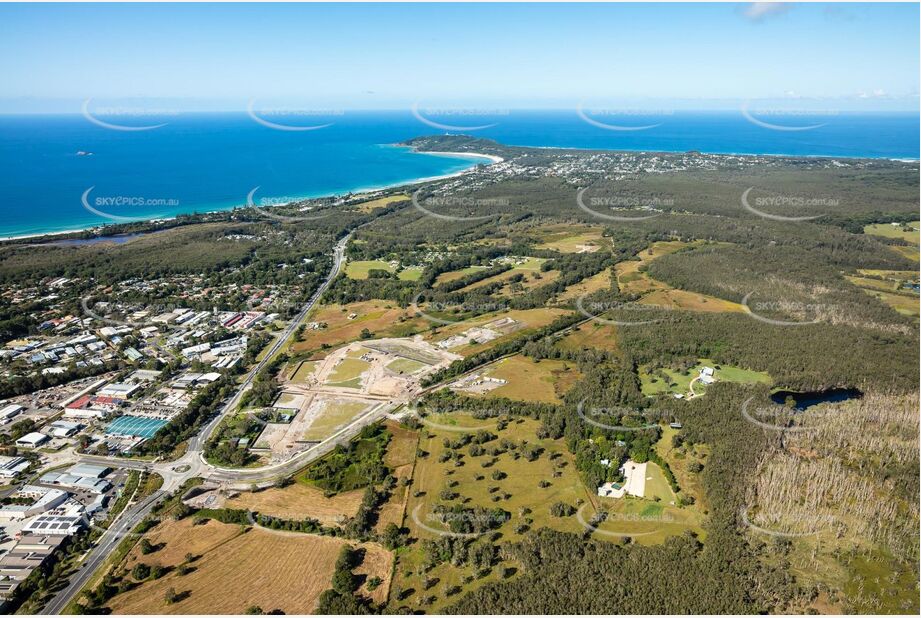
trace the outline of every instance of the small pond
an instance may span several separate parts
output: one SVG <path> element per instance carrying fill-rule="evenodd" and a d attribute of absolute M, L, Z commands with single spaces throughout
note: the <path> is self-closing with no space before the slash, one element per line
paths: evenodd
<path fill-rule="evenodd" d="M 807 409 L 812 406 L 824 403 L 839 403 L 845 401 L 862 397 L 862 392 L 855 388 L 838 388 L 821 391 L 801 392 L 782 390 L 772 393 L 771 397 L 772 401 L 778 404 L 784 404 L 789 397 L 794 400 L 796 409 L 803 410 Z"/>

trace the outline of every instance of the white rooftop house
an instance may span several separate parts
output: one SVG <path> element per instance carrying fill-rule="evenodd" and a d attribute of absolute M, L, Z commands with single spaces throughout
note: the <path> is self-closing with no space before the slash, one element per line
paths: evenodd
<path fill-rule="evenodd" d="M 34 448 L 40 446 L 50 439 L 47 435 L 37 432 L 32 432 L 23 436 L 16 440 L 16 445 L 20 447 L 29 448 Z"/>
<path fill-rule="evenodd" d="M 714 369 L 711 367 L 704 366 L 706 367 L 701 368 L 699 377 L 701 382 L 705 384 L 710 384 L 716 381 L 715 380 Z"/>
<path fill-rule="evenodd" d="M 598 488 L 598 496 L 603 497 L 621 498 L 627 494 L 638 497 L 644 497 L 645 489 L 646 473 L 647 463 L 637 463 L 628 459 L 620 469 L 625 479 L 623 483 L 619 483 L 609 482 L 602 485 Z"/>

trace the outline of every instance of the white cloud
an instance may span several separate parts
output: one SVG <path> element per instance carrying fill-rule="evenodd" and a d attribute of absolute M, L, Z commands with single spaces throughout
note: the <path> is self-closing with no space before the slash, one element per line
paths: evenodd
<path fill-rule="evenodd" d="M 741 13 L 750 20 L 758 22 L 770 17 L 781 14 L 787 11 L 790 7 L 789 3 L 783 2 L 752 2 L 747 5 Z"/>

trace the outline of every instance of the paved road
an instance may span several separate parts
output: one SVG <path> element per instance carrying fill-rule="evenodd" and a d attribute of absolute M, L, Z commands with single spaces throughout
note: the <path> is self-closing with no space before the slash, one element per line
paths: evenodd
<path fill-rule="evenodd" d="M 153 508 L 160 499 L 168 494 L 163 491 L 157 491 L 138 503 L 128 508 L 102 536 L 84 559 L 81 567 L 71 576 L 67 587 L 58 593 L 42 610 L 40 614 L 60 614 L 67 605 L 79 592 L 116 547 L 126 533 L 130 532 Z"/>
<path fill-rule="evenodd" d="M 262 485 L 272 483 L 281 478 L 289 476 L 335 449 L 339 445 L 345 445 L 361 432 L 363 428 L 384 419 L 394 409 L 401 405 L 385 403 L 375 406 L 369 411 L 321 442 L 284 462 L 258 468 L 246 469 L 224 468 L 213 466 L 207 476 L 208 480 L 228 484 L 236 483 L 236 489 L 244 489 L 253 484 Z"/>
<path fill-rule="evenodd" d="M 217 428 L 224 416 L 235 410 L 244 392 L 249 389 L 257 375 L 271 360 L 274 356 L 286 343 L 338 274 L 341 268 L 346 245 L 353 234 L 349 233 L 335 245 L 333 253 L 333 265 L 327 278 L 316 291 L 289 325 L 259 362 L 249 371 L 245 379 L 239 386 L 233 397 L 227 402 L 218 415 L 208 423 L 200 433 L 190 440 L 188 451 L 200 451 L 211 435 Z"/>

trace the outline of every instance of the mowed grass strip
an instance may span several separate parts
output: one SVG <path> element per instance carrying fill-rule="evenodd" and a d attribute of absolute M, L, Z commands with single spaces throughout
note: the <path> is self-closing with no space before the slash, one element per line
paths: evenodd
<path fill-rule="evenodd" d="M 689 465 L 696 463 L 705 465 L 711 451 L 709 445 L 699 443 L 691 445 L 685 442 L 679 447 L 673 447 L 673 439 L 681 430 L 667 426 L 663 426 L 661 439 L 655 446 L 656 451 L 662 456 L 674 474 L 679 486 L 684 494 L 694 497 L 696 509 L 702 512 L 706 510 L 706 496 L 701 483 L 700 474 L 690 472 Z"/>
<path fill-rule="evenodd" d="M 901 246 L 891 245 L 887 247 L 899 255 L 910 260 L 919 261 L 919 249 L 915 246 Z"/>
<path fill-rule="evenodd" d="M 608 520 L 597 525 L 599 531 L 593 534 L 593 538 L 601 540 L 611 540 L 628 536 L 641 545 L 654 545 L 662 543 L 669 537 L 681 535 L 691 529 L 703 541 L 707 535 L 701 524 L 702 518 L 699 510 L 695 508 L 680 508 L 648 500 L 628 496 L 620 499 L 605 498 L 600 500 L 602 509 L 608 512 Z"/>
<path fill-rule="evenodd" d="M 560 271 L 553 270 L 544 272 L 528 269 L 514 269 L 469 285 L 460 291 L 466 292 L 500 282 L 503 286 L 495 293 L 504 296 L 514 296 L 522 294 L 530 290 L 552 283 L 561 275 Z M 523 276 L 521 281 L 511 281 L 517 276 Z"/>
<path fill-rule="evenodd" d="M 612 273 L 608 268 L 578 283 L 567 287 L 565 291 L 557 297 L 557 302 L 566 302 L 573 301 L 582 296 L 601 290 L 610 289 L 612 282 Z"/>
<path fill-rule="evenodd" d="M 919 275 L 918 271 L 881 270 L 875 269 L 858 269 L 858 272 L 869 277 L 880 277 L 886 279 L 906 281 L 913 281 L 917 282 L 919 279 Z"/>
<path fill-rule="evenodd" d="M 478 271 L 488 268 L 487 266 L 479 265 L 474 265 L 466 268 L 439 274 L 435 281 L 435 286 L 456 280 Z"/>
<path fill-rule="evenodd" d="M 424 269 L 420 266 L 410 266 L 399 271 L 397 275 L 399 280 L 408 281 L 418 281 L 421 277 Z"/>
<path fill-rule="evenodd" d="M 689 243 L 681 241 L 662 241 L 654 243 L 636 255 L 636 259 L 618 263 L 615 267 L 619 289 L 624 293 L 643 295 L 638 303 L 671 309 L 706 312 L 744 312 L 745 308 L 741 304 L 703 294 L 676 289 L 663 282 L 654 279 L 640 269 L 659 257 L 701 245 L 702 240 Z"/>
<path fill-rule="evenodd" d="M 859 287 L 872 290 L 891 292 L 897 292 L 899 288 L 899 282 L 887 279 L 878 279 L 869 277 L 845 276 L 848 281 Z"/>
<path fill-rule="evenodd" d="M 676 500 L 676 495 L 672 490 L 661 469 L 658 465 L 653 462 L 647 462 L 646 484 L 645 485 L 644 498 L 649 500 L 660 501 L 668 505 L 674 504 Z"/>
<path fill-rule="evenodd" d="M 745 308 L 741 304 L 708 295 L 676 289 L 660 289 L 651 292 L 637 301 L 641 304 L 678 310 L 705 312 L 745 312 Z"/>

